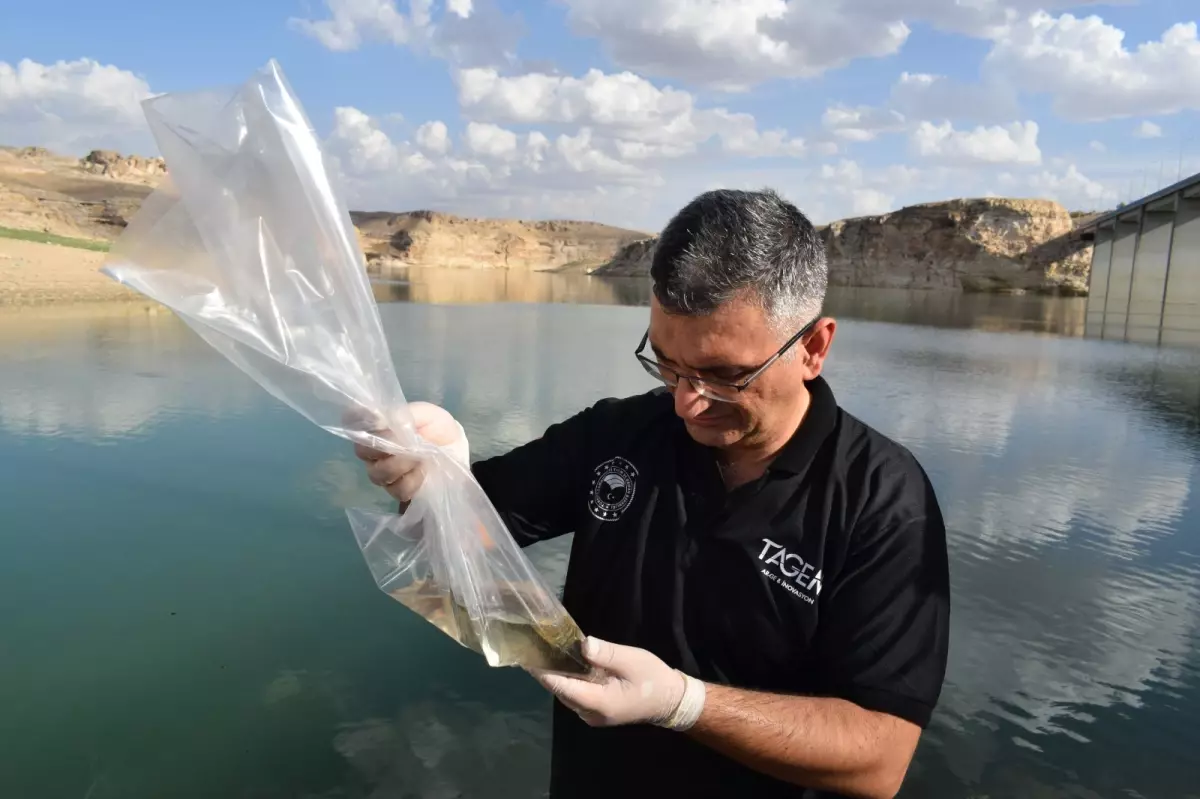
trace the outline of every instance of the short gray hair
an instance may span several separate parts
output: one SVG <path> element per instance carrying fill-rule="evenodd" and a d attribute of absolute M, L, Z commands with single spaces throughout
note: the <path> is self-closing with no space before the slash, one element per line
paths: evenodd
<path fill-rule="evenodd" d="M 666 311 L 684 315 L 706 315 L 728 301 L 743 295 L 761 306 L 772 324 L 781 329 L 806 323 L 820 315 L 827 287 L 828 269 L 824 243 L 807 217 L 773 190 L 748 191 L 723 189 L 706 192 L 693 199 L 668 222 L 657 243 L 650 272 L 655 296 Z"/>

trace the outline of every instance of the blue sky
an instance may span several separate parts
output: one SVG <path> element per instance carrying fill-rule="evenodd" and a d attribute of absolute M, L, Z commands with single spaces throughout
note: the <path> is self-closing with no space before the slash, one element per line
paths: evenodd
<path fill-rule="evenodd" d="M 819 222 L 952 197 L 992 195 L 1053 198 L 1074 209 L 1099 209 L 1173 180 L 1179 170 L 1200 171 L 1200 6 L 1188 0 L 1101 4 L 1064 0 L 322 0 L 216 0 L 205 3 L 124 2 L 119 11 L 92 3 L 48 0 L 14 5 L 0 13 L 0 144 L 44 146 L 80 155 L 95 146 L 153 154 L 138 102 L 150 95 L 241 82 L 270 58 L 278 59 L 333 157 L 352 208 L 393 209 L 434 208 L 466 215 L 585 218 L 654 231 L 693 194 L 717 186 L 777 188 Z"/>

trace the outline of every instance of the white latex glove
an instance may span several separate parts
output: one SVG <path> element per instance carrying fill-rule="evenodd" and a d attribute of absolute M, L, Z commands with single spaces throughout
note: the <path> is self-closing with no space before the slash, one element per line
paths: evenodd
<path fill-rule="evenodd" d="M 355 452 L 358 458 L 366 463 L 368 476 L 372 483 L 383 488 L 393 497 L 402 503 L 410 502 L 423 481 L 424 473 L 421 463 L 417 458 L 387 454 L 356 443 Z M 444 450 L 466 468 L 470 468 L 469 442 L 462 426 L 449 412 L 439 406 L 425 402 L 410 402 L 409 408 L 414 420 L 416 431 L 420 437 Z M 391 437 L 390 430 L 380 430 L 377 434 L 385 438 Z"/>
<path fill-rule="evenodd" d="M 702 710 L 705 697 L 704 683 L 670 667 L 655 655 L 643 649 L 614 644 L 588 636 L 583 647 L 584 658 L 600 670 L 598 680 L 594 681 L 531 669 L 530 673 L 547 689 L 591 726 L 611 726 L 646 723 L 676 730 L 685 730 L 694 725 Z"/>

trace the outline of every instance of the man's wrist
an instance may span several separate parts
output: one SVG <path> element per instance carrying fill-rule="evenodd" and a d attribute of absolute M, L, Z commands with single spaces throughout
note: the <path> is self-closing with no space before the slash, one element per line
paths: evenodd
<path fill-rule="evenodd" d="M 699 718 L 704 707 L 706 696 L 706 687 L 703 682 L 686 674 L 677 671 L 684 681 L 684 690 L 679 702 L 670 716 L 658 725 L 670 730 L 683 732 L 689 730 Z"/>

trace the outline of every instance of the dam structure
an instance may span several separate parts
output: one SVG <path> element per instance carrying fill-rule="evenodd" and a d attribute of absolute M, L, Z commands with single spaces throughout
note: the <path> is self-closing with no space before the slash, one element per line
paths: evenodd
<path fill-rule="evenodd" d="M 1200 173 L 1115 209 L 1085 220 L 1076 229 L 1082 240 L 1093 242 L 1085 330 L 1085 337 L 1166 346 L 1200 346 Z"/>

